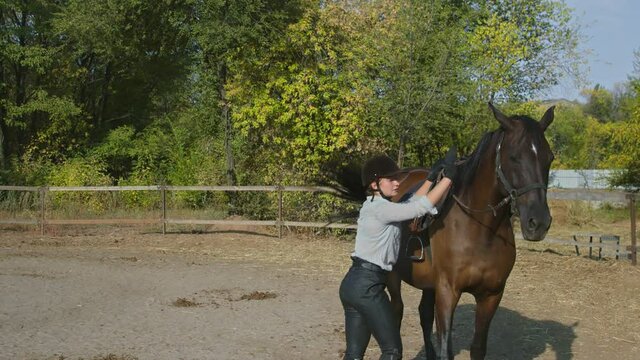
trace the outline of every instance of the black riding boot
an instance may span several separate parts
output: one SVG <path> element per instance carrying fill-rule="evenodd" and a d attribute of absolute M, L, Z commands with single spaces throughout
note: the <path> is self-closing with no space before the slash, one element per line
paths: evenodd
<path fill-rule="evenodd" d="M 397 350 L 390 354 L 389 353 L 385 354 L 382 354 L 379 359 L 380 360 L 401 360 L 402 358 L 402 356 Z"/>

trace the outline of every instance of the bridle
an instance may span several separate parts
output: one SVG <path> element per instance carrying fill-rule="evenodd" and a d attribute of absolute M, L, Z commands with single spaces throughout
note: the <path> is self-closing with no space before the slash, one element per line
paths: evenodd
<path fill-rule="evenodd" d="M 486 212 L 490 211 L 493 212 L 494 217 L 497 217 L 497 210 L 508 203 L 511 203 L 511 214 L 514 215 L 519 216 L 519 212 L 516 201 L 518 197 L 532 190 L 539 189 L 546 189 L 547 185 L 543 183 L 532 183 L 520 188 L 514 188 L 507 179 L 502 169 L 501 162 L 501 156 L 500 151 L 502 142 L 504 138 L 504 132 L 501 132 L 500 138 L 496 147 L 495 172 L 498 178 L 507 192 L 509 194 L 494 206 L 487 204 L 487 209 L 473 209 L 466 205 L 455 195 L 453 195 L 454 200 L 465 210 L 471 212 Z"/>
<path fill-rule="evenodd" d="M 511 215 L 519 216 L 519 211 L 517 207 L 517 198 L 530 191 L 537 189 L 546 189 L 547 185 L 543 183 L 532 183 L 520 188 L 513 187 L 506 177 L 502 169 L 500 152 L 503 139 L 504 139 L 504 132 L 501 132 L 500 138 L 496 147 L 495 172 L 498 178 L 505 189 L 508 195 L 495 205 L 487 204 L 487 209 L 474 209 L 466 205 L 455 195 L 452 196 L 459 206 L 467 212 L 479 213 L 492 212 L 495 218 L 497 215 L 497 210 L 511 202 Z M 406 256 L 414 261 L 424 261 L 424 245 L 420 236 L 419 237 L 414 231 L 407 241 Z M 417 240 L 422 248 L 419 256 L 411 255 L 409 247 L 412 240 Z M 426 247 L 429 254 L 431 258 L 430 247 Z M 421 231 L 425 229 L 425 225 L 417 231 Z M 413 219 L 415 224 L 417 219 Z"/>

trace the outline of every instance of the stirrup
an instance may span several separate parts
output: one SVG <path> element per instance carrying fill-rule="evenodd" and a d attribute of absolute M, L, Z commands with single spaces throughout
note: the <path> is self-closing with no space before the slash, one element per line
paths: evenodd
<path fill-rule="evenodd" d="M 405 255 L 410 259 L 417 262 L 424 261 L 424 244 L 421 238 L 417 235 L 411 235 L 408 240 Z M 420 256 L 410 255 L 409 251 L 411 242 L 414 239 L 418 241 L 420 245 Z"/>

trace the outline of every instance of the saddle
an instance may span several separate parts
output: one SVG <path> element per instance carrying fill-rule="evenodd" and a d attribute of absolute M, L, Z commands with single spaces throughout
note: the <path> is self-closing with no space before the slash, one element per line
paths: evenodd
<path fill-rule="evenodd" d="M 455 149 L 449 151 L 446 157 L 435 164 L 431 169 L 417 168 L 406 169 L 407 174 L 400 184 L 397 195 L 392 198 L 392 202 L 400 202 L 407 201 L 428 178 L 432 180 L 431 190 L 443 176 L 443 172 L 444 164 L 448 162 L 455 162 Z M 438 211 L 437 215 L 427 214 L 421 217 L 414 218 L 408 226 L 409 234 L 406 251 L 407 257 L 414 261 L 424 261 L 424 247 L 430 247 L 428 235 L 425 235 L 424 240 L 421 235 L 433 222 L 440 214 L 448 197 L 452 194 L 450 190 L 435 206 Z M 411 244 L 416 242 L 419 244 L 421 249 L 420 256 L 410 255 Z M 466 159 L 462 159 L 456 163 L 463 163 Z"/>
<path fill-rule="evenodd" d="M 417 168 L 419 169 L 409 169 L 406 177 L 400 184 L 397 195 L 392 198 L 392 202 L 402 202 L 406 201 L 422 186 L 429 176 L 432 170 Z M 410 231 L 413 233 L 419 233 L 426 229 L 437 216 L 437 215 L 426 214 L 426 215 L 414 219 L 409 226 Z M 439 214 L 448 196 L 448 194 L 436 204 L 434 204 Z M 430 190 L 431 190 L 443 176 L 441 170 L 432 184 Z"/>

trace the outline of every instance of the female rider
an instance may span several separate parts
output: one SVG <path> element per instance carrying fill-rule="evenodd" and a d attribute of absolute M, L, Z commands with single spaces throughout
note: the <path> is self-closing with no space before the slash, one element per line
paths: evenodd
<path fill-rule="evenodd" d="M 408 201 L 400 203 L 391 202 L 390 199 L 397 194 L 401 177 L 405 174 L 392 159 L 385 155 L 379 155 L 368 160 L 363 167 L 361 176 L 363 186 L 367 186 L 369 195 L 360 209 L 354 251 L 351 255 L 352 265 L 341 284 L 339 292 L 345 315 L 346 350 L 343 360 L 351 360 L 362 359 L 372 334 L 377 341 L 382 353 L 380 360 L 394 360 L 402 358 L 402 347 L 398 323 L 392 310 L 389 298 L 385 291 L 387 275 L 398 259 L 401 233 L 400 222 L 422 216 L 428 213 L 437 214 L 435 206 L 447 192 L 452 183 L 451 179 L 455 176 L 456 169 L 453 163 L 443 165 L 444 169 L 444 178 L 430 191 L 431 181 L 425 181 Z"/>

